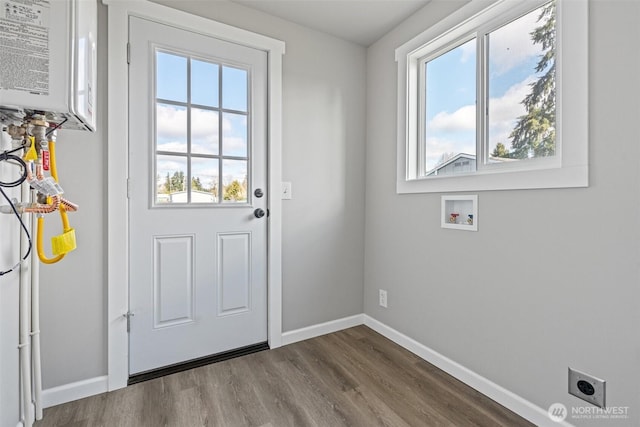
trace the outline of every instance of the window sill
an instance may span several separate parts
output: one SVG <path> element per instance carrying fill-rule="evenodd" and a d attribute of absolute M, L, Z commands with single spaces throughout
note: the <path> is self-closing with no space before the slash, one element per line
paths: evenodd
<path fill-rule="evenodd" d="M 472 173 L 455 176 L 447 176 L 412 179 L 398 179 L 396 189 L 398 194 L 451 192 L 470 191 L 505 190 L 557 188 L 588 187 L 588 169 L 587 165 L 570 167 L 566 166 L 561 168 L 519 171 L 484 173 Z"/>

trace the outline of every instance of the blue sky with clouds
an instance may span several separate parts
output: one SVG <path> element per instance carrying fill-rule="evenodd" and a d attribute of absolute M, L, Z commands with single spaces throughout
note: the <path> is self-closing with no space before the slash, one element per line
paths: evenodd
<path fill-rule="evenodd" d="M 454 154 L 461 153 L 476 154 L 475 128 L 476 118 L 475 102 L 476 98 L 476 41 L 474 39 L 427 63 L 426 148 L 426 170 L 432 169 L 445 153 Z M 501 142 L 509 149 L 511 142 L 508 137 L 518 117 L 525 114 L 525 109 L 521 102 L 530 90 L 529 84 L 536 80 L 539 75 L 535 73 L 535 67 L 542 52 L 540 45 L 533 44 L 530 34 L 538 24 L 539 9 L 491 33 L 489 39 L 489 151 L 493 151 L 497 143 Z"/>
<path fill-rule="evenodd" d="M 219 155 L 219 127 L 222 123 L 222 151 L 224 156 L 247 157 L 248 145 L 247 115 L 201 108 L 191 107 L 191 152 L 196 154 Z M 191 64 L 191 102 L 207 107 L 218 108 L 220 102 L 218 82 L 222 68 L 222 108 L 246 112 L 248 99 L 247 88 L 247 71 L 200 60 L 192 59 Z M 158 150 L 180 153 L 187 153 L 187 107 L 159 102 L 156 106 L 156 142 Z M 187 57 L 157 51 L 157 98 L 185 103 L 187 102 Z M 219 159 L 193 158 L 192 165 L 192 177 L 198 177 L 205 187 L 211 187 L 219 181 Z M 171 176 L 175 171 L 182 171 L 186 174 L 186 159 L 182 156 L 158 156 L 156 172 L 163 183 L 168 172 Z M 242 182 L 247 174 L 248 162 L 244 160 L 223 160 L 222 185 L 226 185 L 235 180 Z"/>

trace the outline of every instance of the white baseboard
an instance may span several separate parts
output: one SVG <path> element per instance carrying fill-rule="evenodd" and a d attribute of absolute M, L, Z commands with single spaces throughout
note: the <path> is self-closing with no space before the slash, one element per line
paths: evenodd
<path fill-rule="evenodd" d="M 367 315 L 363 315 L 364 319 L 364 324 L 392 341 L 413 353 L 493 400 L 538 426 L 545 427 L 574 427 L 566 421 L 557 422 L 550 419 L 546 410 L 532 403 L 463 366 L 413 339 L 386 325 Z"/>
<path fill-rule="evenodd" d="M 364 314 L 359 314 L 357 315 L 351 316 L 331 321 L 286 332 L 282 334 L 282 345 L 286 345 L 338 331 L 363 324 L 364 322 Z"/>
<path fill-rule="evenodd" d="M 42 407 L 46 408 L 106 392 L 108 391 L 108 376 L 101 376 L 43 390 L 42 395 Z"/>

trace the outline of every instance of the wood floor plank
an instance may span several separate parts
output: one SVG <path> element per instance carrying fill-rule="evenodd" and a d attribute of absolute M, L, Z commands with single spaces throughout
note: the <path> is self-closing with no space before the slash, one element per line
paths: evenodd
<path fill-rule="evenodd" d="M 440 414 L 438 409 L 430 404 L 424 404 L 429 400 L 423 400 L 423 396 L 416 394 L 417 389 L 412 389 L 410 385 L 398 380 L 398 376 L 402 368 L 398 366 L 390 371 L 386 365 L 376 364 L 372 358 L 373 353 L 369 349 L 358 344 L 358 341 L 347 340 L 339 333 L 323 336 L 318 341 L 325 345 L 325 350 L 332 348 L 340 348 L 338 355 L 342 363 L 355 373 L 359 380 L 361 385 L 368 388 L 380 399 L 388 403 L 404 421 L 411 425 L 448 426 L 454 424 Z M 450 413 L 449 417 L 457 417 L 457 413 Z"/>
<path fill-rule="evenodd" d="M 395 372 L 398 378 L 405 384 L 409 386 L 415 395 L 421 395 L 421 399 L 426 399 L 436 408 L 442 408 L 441 414 L 456 425 L 493 426 L 506 426 L 517 425 L 519 417 L 512 417 L 513 413 L 509 411 L 494 411 L 502 407 L 485 396 L 411 353 L 398 346 L 388 348 L 387 344 L 388 340 L 379 334 L 371 334 L 366 339 L 353 342 L 360 344 L 354 351 L 363 352 L 368 351 L 375 366 L 386 366 L 391 368 L 390 372 Z M 456 408 L 455 416 L 451 416 L 451 408 Z M 477 405 L 479 399 L 481 404 Z"/>
<path fill-rule="evenodd" d="M 348 401 L 351 406 L 361 413 L 361 421 L 356 425 L 362 425 L 386 427 L 410 427 L 410 424 L 406 422 L 388 405 L 375 394 L 371 392 L 368 388 L 363 386 L 355 389 L 344 392 L 344 398 Z"/>
<path fill-rule="evenodd" d="M 454 426 L 458 427 L 533 426 L 527 421 L 365 326 L 352 328 L 272 350 L 260 352 L 133 385 L 123 389 L 46 409 L 44 419 L 36 423 L 36 427 L 185 427 L 210 426 L 233 427 L 360 427 Z"/>
<path fill-rule="evenodd" d="M 413 357 L 403 352 L 387 351 L 372 339 L 350 341 L 355 354 L 367 354 L 368 356 L 365 360 L 368 369 L 377 370 L 386 382 L 398 384 L 396 394 L 406 403 L 415 407 L 420 407 L 424 401 L 430 402 L 430 406 L 434 411 L 432 423 L 441 422 L 446 424 L 451 423 L 455 425 L 465 425 L 470 424 L 483 425 L 482 420 L 477 417 L 469 419 L 467 412 L 468 404 L 456 394 L 449 392 L 447 387 L 435 387 L 412 366 Z M 454 406 L 457 410 L 453 412 L 449 408 Z"/>

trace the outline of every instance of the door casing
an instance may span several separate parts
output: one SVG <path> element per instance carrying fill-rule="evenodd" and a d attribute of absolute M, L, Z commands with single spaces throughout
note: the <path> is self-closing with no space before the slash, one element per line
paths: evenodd
<path fill-rule="evenodd" d="M 128 340 L 125 315 L 129 310 L 128 299 L 129 261 L 128 244 L 128 183 L 127 179 L 128 161 L 128 105 L 122 105 L 122 100 L 128 99 L 128 75 L 127 52 L 129 16 L 136 16 L 200 33 L 265 51 L 268 56 L 268 119 L 267 152 L 269 212 L 267 252 L 268 322 L 268 341 L 271 348 L 282 346 L 282 252 L 281 248 L 282 222 L 280 191 L 281 186 L 282 108 L 282 56 L 285 52 L 285 44 L 281 41 L 147 1 L 132 1 L 102 0 L 108 7 L 108 97 L 109 101 L 108 116 L 109 129 L 107 142 L 108 174 L 107 250 L 108 292 L 107 315 L 108 352 L 107 387 L 109 391 L 125 387 L 128 379 Z"/>

